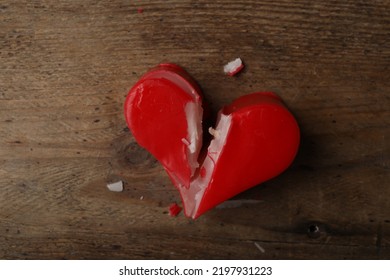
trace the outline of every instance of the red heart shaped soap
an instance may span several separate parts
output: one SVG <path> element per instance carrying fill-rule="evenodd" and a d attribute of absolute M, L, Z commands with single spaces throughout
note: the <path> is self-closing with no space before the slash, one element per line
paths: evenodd
<path fill-rule="evenodd" d="M 191 77 L 179 66 L 172 64 L 162 64 L 145 74 L 130 91 L 125 102 L 125 115 L 127 123 L 138 143 L 154 155 L 162 164 L 181 195 L 186 216 L 195 218 L 224 201 L 256 185 L 272 178 L 283 172 L 292 162 L 299 148 L 300 134 L 296 120 L 283 104 L 280 98 L 272 93 L 254 93 L 240 97 L 231 104 L 222 108 L 219 113 L 216 127 L 208 130 L 214 137 L 208 145 L 202 145 L 202 135 L 203 107 L 200 89 Z"/>

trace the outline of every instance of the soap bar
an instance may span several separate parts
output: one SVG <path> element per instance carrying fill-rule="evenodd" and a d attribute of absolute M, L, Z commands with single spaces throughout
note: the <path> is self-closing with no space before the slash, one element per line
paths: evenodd
<path fill-rule="evenodd" d="M 204 103 L 200 88 L 184 69 L 174 64 L 162 64 L 147 72 L 130 90 L 124 105 L 126 122 L 137 142 L 151 153 L 163 166 L 181 196 L 186 217 L 196 218 L 217 205 L 250 188 L 279 175 L 291 164 L 298 150 L 300 139 L 299 128 L 295 119 L 278 96 L 270 92 L 256 92 L 240 97 L 219 111 L 215 127 L 210 127 L 207 132 L 203 132 L 204 113 Z M 203 133 L 210 133 L 213 140 L 203 143 Z"/>
<path fill-rule="evenodd" d="M 125 114 L 127 123 L 139 145 L 145 148 L 157 158 L 177 184 L 189 187 L 190 180 L 199 166 L 197 160 L 202 143 L 202 100 L 199 88 L 193 79 L 181 68 L 173 64 L 161 64 L 144 75 L 134 86 L 130 91 L 125 102 Z"/>

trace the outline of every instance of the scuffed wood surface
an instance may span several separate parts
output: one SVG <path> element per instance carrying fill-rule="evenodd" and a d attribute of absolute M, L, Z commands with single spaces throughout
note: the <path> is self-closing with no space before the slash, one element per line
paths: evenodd
<path fill-rule="evenodd" d="M 390 3 L 386 1 L 308 1 L 184 1 L 180 0 L 156 1 L 17 1 L 3 0 L 0 7 L 0 259 L 7 259 L 344 259 L 386 259 L 390 257 L 389 97 L 390 93 Z M 128 90 L 146 70 L 163 61 L 175 62 L 186 68 L 200 84 L 214 112 L 237 97 L 251 92 L 272 90 L 279 94 L 298 119 L 302 132 L 302 145 L 296 161 L 284 174 L 235 198 L 236 202 L 211 211 L 194 222 L 181 215 L 172 219 L 167 213 L 168 205 L 180 199 L 159 163 L 136 144 L 124 121 L 123 102 Z M 237 78 L 226 77 L 221 69 L 225 63 L 238 56 L 244 60 L 246 68 Z M 121 193 L 108 192 L 106 183 L 116 179 L 124 180 L 125 190 Z M 263 248 L 264 253 L 255 246 L 255 242 Z M 141 6 L 144 13 L 136 13 Z"/>

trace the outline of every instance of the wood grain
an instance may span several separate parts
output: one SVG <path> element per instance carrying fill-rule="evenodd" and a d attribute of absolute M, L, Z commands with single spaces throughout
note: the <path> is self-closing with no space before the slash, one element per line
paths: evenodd
<path fill-rule="evenodd" d="M 390 255 L 390 146 L 390 103 L 390 3 L 384 0 L 310 1 L 306 0 L 290 1 L 192 1 L 188 0 L 146 1 L 84 1 L 4 0 L 0 8 L 0 259 L 388 259 Z M 163 61 L 175 62 L 186 68 L 201 86 L 214 112 L 237 97 L 255 91 L 274 91 L 280 95 L 297 118 L 302 131 L 302 144 L 296 161 L 284 174 L 236 197 L 234 203 L 226 204 L 193 221 L 181 216 L 172 219 L 167 213 L 168 205 L 180 199 L 159 163 L 137 144 L 125 124 L 122 107 L 126 93 L 145 71 Z M 233 78 L 223 75 L 222 66 L 235 57 L 241 57 L 247 66 L 239 76 Z M 125 184 L 124 193 L 110 193 L 105 183 L 120 178 Z M 255 242 L 263 248 L 264 252 L 255 247 Z M 136 13 L 141 6 L 144 13 Z"/>

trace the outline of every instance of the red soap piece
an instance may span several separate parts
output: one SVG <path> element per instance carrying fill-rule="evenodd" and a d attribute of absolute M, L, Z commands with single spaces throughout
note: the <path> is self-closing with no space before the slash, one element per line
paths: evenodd
<path fill-rule="evenodd" d="M 145 74 L 130 91 L 125 103 L 125 115 L 127 123 L 138 143 L 149 151 L 161 162 L 181 196 L 186 216 L 195 218 L 217 205 L 241 192 L 272 178 L 283 172 L 291 164 L 298 150 L 300 138 L 299 128 L 293 116 L 284 105 L 279 97 L 272 93 L 254 93 L 240 97 L 220 110 L 215 128 L 210 128 L 209 132 L 214 136 L 209 144 L 202 147 L 202 133 L 203 105 L 199 87 L 183 69 L 173 64 L 163 64 Z"/>
<path fill-rule="evenodd" d="M 175 217 L 181 212 L 182 208 L 178 205 L 176 203 L 172 203 L 174 204 L 171 204 L 169 208 L 169 212 L 170 216 Z"/>
<path fill-rule="evenodd" d="M 138 8 L 137 11 L 139 14 L 143 13 L 143 8 Z"/>
<path fill-rule="evenodd" d="M 299 146 L 300 138 L 298 126 L 294 118 L 282 103 L 281 99 L 272 93 L 254 93 L 237 98 L 232 104 L 223 108 L 219 114 L 219 122 L 216 129 L 218 131 L 222 147 L 210 145 L 206 159 L 202 165 L 207 166 L 208 160 L 214 167 L 211 181 L 204 192 L 198 209 L 193 215 L 197 216 L 215 206 L 245 190 L 270 179 L 283 172 L 291 163 L 295 157 Z M 219 154 L 213 156 L 212 151 Z"/>
<path fill-rule="evenodd" d="M 125 115 L 127 123 L 138 143 L 154 155 L 163 165 L 176 185 L 182 185 L 188 188 L 192 177 L 198 167 L 197 159 L 202 143 L 202 102 L 199 88 L 189 75 L 179 66 L 172 64 L 160 64 L 159 66 L 151 70 L 142 77 L 130 91 L 125 103 Z"/>

